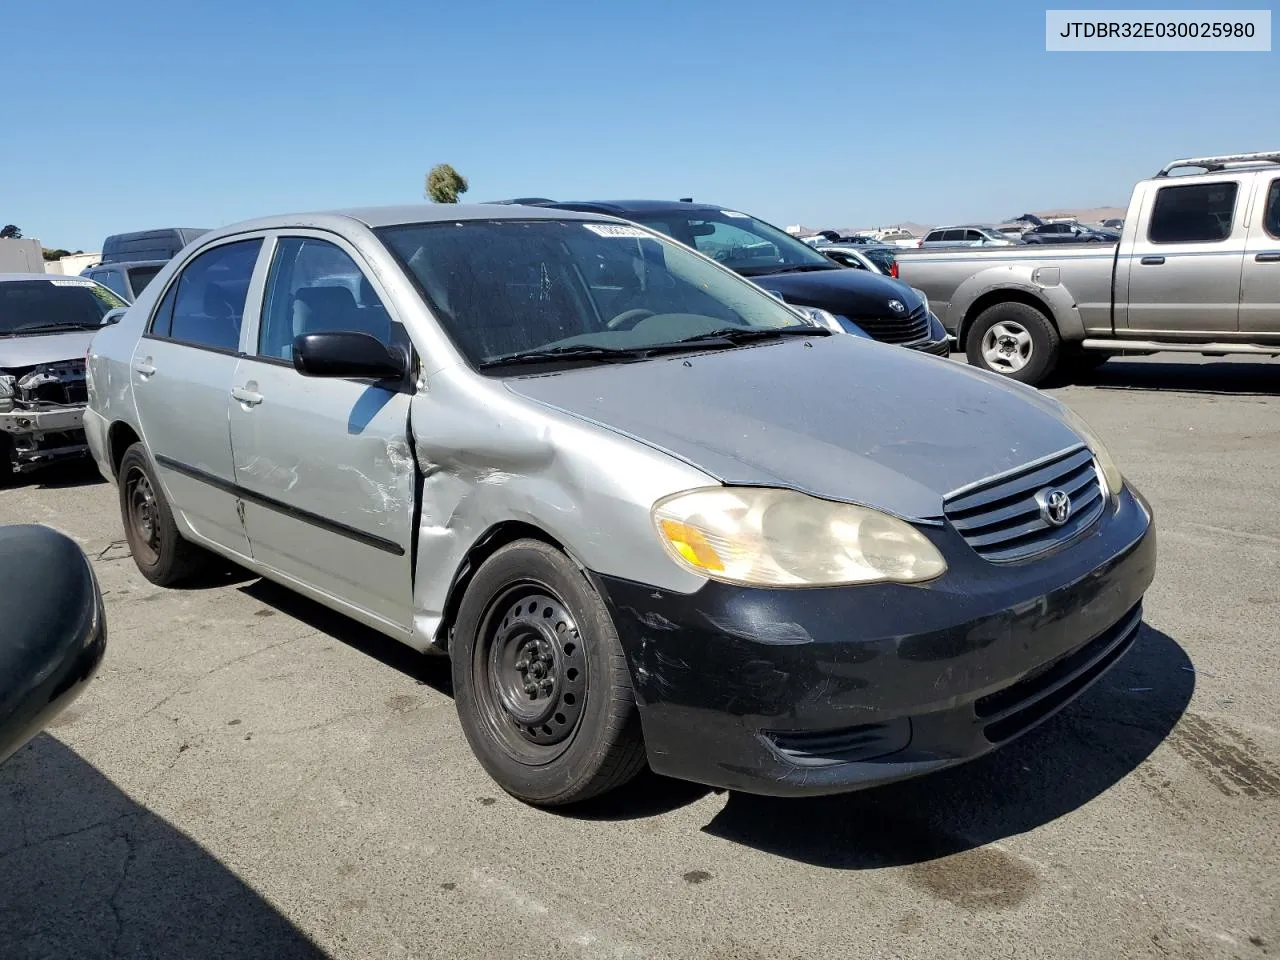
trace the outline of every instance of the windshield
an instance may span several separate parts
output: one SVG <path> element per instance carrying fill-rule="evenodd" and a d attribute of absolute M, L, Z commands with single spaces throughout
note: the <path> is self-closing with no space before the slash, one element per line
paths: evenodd
<path fill-rule="evenodd" d="M 770 225 L 740 212 L 695 210 L 685 217 L 680 211 L 674 210 L 666 214 L 630 218 L 693 248 L 732 269 L 747 276 L 766 274 L 800 267 L 832 268 L 833 264 L 813 247 Z"/>
<path fill-rule="evenodd" d="M 0 335 L 35 333 L 45 329 L 100 327 L 103 316 L 110 310 L 127 306 L 126 302 L 106 288 L 90 280 L 67 279 L 40 279 L 0 282 Z"/>
<path fill-rule="evenodd" d="M 768 295 L 673 243 L 634 226 L 570 220 L 502 220 L 415 224 L 383 228 L 376 232 L 411 273 L 448 335 L 473 365 L 481 366 L 515 355 L 559 350 L 563 358 L 575 350 L 581 359 L 591 359 L 587 351 L 641 351 L 715 334 L 826 333 Z"/>

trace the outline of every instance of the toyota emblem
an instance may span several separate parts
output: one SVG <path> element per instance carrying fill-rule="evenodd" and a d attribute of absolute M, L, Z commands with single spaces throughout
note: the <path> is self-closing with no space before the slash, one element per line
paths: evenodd
<path fill-rule="evenodd" d="M 896 299 L 888 300 L 888 307 L 896 313 L 904 312 L 906 308 L 902 302 Z"/>
<path fill-rule="evenodd" d="M 1045 489 L 1036 494 L 1035 498 L 1040 510 L 1041 517 L 1052 526 L 1059 527 L 1066 523 L 1070 516 L 1072 507 L 1069 495 L 1061 489 Z"/>

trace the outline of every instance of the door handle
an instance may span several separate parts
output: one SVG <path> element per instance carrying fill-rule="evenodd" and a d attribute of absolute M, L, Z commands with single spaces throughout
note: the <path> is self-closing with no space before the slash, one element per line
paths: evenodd
<path fill-rule="evenodd" d="M 156 368 L 151 361 L 150 356 L 142 360 L 135 360 L 133 364 L 133 369 L 144 379 L 151 376 L 156 372 Z"/>
<path fill-rule="evenodd" d="M 1165 257 L 1161 256 L 1145 256 L 1141 258 L 1141 264 L 1146 265 L 1161 265 L 1165 263 Z"/>
<path fill-rule="evenodd" d="M 1280 263 L 1280 252 L 1269 252 L 1267 253 L 1258 253 L 1255 257 L 1255 261 L 1261 263 Z"/>
<path fill-rule="evenodd" d="M 231 391 L 231 396 L 243 404 L 250 406 L 254 406 L 261 403 L 264 398 L 260 393 L 243 387 L 234 387 Z"/>

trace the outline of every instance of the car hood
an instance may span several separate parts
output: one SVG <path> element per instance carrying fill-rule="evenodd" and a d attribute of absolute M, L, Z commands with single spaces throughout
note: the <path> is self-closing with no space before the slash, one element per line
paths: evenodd
<path fill-rule="evenodd" d="M 754 276 L 747 278 L 764 289 L 779 294 L 789 303 L 820 308 L 855 319 L 859 317 L 904 317 L 921 305 L 920 299 L 907 285 L 887 276 L 853 268 L 838 268 L 801 273 Z M 890 300 L 902 301 L 907 311 L 894 311 L 888 305 Z"/>
<path fill-rule="evenodd" d="M 726 484 L 784 486 L 825 498 L 870 506 L 909 519 L 939 519 L 945 493 L 1083 442 L 1061 419 L 1057 402 L 1022 384 L 957 363 L 855 337 L 834 335 L 631 363 L 578 368 L 550 375 L 516 377 L 506 381 L 507 388 L 518 395 L 633 438 L 682 459 Z"/>
<path fill-rule="evenodd" d="M 44 363 L 50 363 L 72 359 L 83 359 L 96 330 L 79 330 L 47 335 L 28 335 L 0 338 L 0 369 L 12 369 L 29 367 Z"/>

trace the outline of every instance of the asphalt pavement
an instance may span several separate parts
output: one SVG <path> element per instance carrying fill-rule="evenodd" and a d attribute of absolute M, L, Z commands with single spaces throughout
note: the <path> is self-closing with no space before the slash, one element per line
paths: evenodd
<path fill-rule="evenodd" d="M 446 662 L 418 655 L 281 588 L 232 571 L 195 590 L 159 590 L 139 576 L 124 546 L 115 491 L 89 470 L 64 469 L 0 493 L 0 522 L 45 522 L 74 536 L 94 560 L 107 603 L 110 645 L 101 673 L 68 712 L 0 769 L 0 957 L 10 960 L 81 958 L 684 958 L 1260 958 L 1280 953 L 1280 364 L 1157 358 L 1110 361 L 1084 382 L 1051 390 L 1091 422 L 1155 509 L 1161 558 L 1142 637 L 1122 662 L 1082 698 L 1034 733 L 983 759 L 944 774 L 860 794 L 813 800 L 763 800 L 646 776 L 623 794 L 570 813 L 539 812 L 502 794 L 471 757 L 455 717 Z"/>

